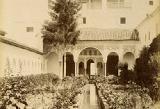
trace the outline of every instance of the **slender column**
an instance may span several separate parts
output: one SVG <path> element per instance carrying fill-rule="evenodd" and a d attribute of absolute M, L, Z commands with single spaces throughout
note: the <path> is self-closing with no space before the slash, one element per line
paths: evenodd
<path fill-rule="evenodd" d="M 86 59 L 85 59 L 84 63 L 84 67 L 85 73 L 84 71 L 86 77 L 87 70 L 87 66 Z"/>
<path fill-rule="evenodd" d="M 105 76 L 106 78 L 107 71 L 106 66 L 106 62 L 104 62 L 104 70 Z"/>
<path fill-rule="evenodd" d="M 66 53 L 64 56 L 64 77 L 66 77 Z"/>
<path fill-rule="evenodd" d="M 77 67 L 77 62 L 75 62 L 75 76 L 78 76 Z"/>
<path fill-rule="evenodd" d="M 59 76 L 61 80 L 63 77 L 63 65 L 62 61 L 59 61 Z"/>
<path fill-rule="evenodd" d="M 97 75 L 97 60 L 95 58 L 95 75 Z"/>
<path fill-rule="evenodd" d="M 79 77 L 79 63 L 77 61 L 77 74 Z"/>

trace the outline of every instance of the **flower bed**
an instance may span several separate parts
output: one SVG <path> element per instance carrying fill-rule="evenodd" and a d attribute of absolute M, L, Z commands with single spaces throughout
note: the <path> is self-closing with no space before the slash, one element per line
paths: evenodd
<path fill-rule="evenodd" d="M 98 90 L 99 97 L 101 101 L 102 105 L 102 108 L 107 109 L 147 109 L 152 105 L 152 101 L 149 95 L 148 94 L 148 90 L 146 88 L 142 88 L 139 86 L 133 83 L 129 83 L 125 85 L 122 85 L 118 84 L 118 78 L 113 76 L 108 76 L 108 77 L 101 79 L 97 79 L 96 81 L 102 80 L 100 82 L 96 82 L 96 86 Z"/>
<path fill-rule="evenodd" d="M 70 105 L 71 106 L 76 103 L 75 99 L 74 99 L 81 91 L 81 87 L 85 85 L 87 83 L 87 79 L 83 77 L 78 77 L 70 78 L 72 77 L 67 77 L 62 80 L 59 80 L 57 76 L 53 74 L 41 74 L 39 75 L 32 75 L 23 77 L 19 77 L 1 78 L 0 81 L 0 109 L 25 109 L 36 109 L 40 107 L 40 108 L 47 109 L 68 109 Z"/>

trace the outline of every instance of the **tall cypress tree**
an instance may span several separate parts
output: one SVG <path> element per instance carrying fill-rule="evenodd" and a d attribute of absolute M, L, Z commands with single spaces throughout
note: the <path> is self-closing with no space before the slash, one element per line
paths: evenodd
<path fill-rule="evenodd" d="M 75 45 L 77 41 L 78 37 L 81 31 L 77 30 L 77 19 L 79 15 L 80 5 L 77 1 L 78 0 L 51 0 L 49 4 L 49 12 L 51 20 L 50 21 L 46 21 L 43 27 L 42 32 L 44 40 L 44 45 L 50 45 L 54 46 L 63 45 L 65 48 L 66 46 L 67 45 Z"/>

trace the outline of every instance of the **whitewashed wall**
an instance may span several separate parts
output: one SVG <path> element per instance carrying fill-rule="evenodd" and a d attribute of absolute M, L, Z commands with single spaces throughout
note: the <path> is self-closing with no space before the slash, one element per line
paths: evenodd
<path fill-rule="evenodd" d="M 146 16 L 148 14 L 152 12 L 156 8 L 159 3 L 159 0 L 153 0 L 153 6 L 149 5 L 149 0 L 128 0 L 127 6 L 126 7 L 112 8 L 107 7 L 107 0 L 102 0 L 102 8 L 98 9 L 93 9 L 88 8 L 88 4 L 87 3 L 83 3 L 82 9 L 81 12 L 81 17 L 79 23 L 80 21 L 80 28 L 116 28 L 131 29 L 135 28 Z M 120 17 L 126 17 L 126 24 L 120 24 Z M 82 20 L 84 16 L 85 18 L 86 16 L 86 24 L 83 24 Z"/>
<path fill-rule="evenodd" d="M 141 42 L 142 47 L 144 45 L 148 46 L 157 35 L 160 34 L 160 5 L 156 10 L 142 21 L 137 27 L 137 29 L 138 29 Z"/>
<path fill-rule="evenodd" d="M 0 56 L 0 76 L 8 76 L 7 71 L 9 67 L 12 71 L 9 75 L 15 75 L 13 76 L 20 75 L 24 75 L 35 74 L 39 74 L 45 72 L 46 70 L 43 58 L 43 56 L 39 54 L 17 47 L 7 44 L 0 42 L 0 51 L 1 49 Z"/>
<path fill-rule="evenodd" d="M 42 25 L 44 22 L 48 17 L 48 0 L 8 0 L 1 0 L 0 3 L 1 10 L 0 29 L 5 31 L 6 33 L 7 31 L 6 37 L 27 45 L 33 48 L 34 48 L 38 49 L 42 51 L 43 45 L 42 39 L 40 30 L 41 32 Z M 33 27 L 33 32 L 28 32 L 26 31 L 26 27 Z"/>

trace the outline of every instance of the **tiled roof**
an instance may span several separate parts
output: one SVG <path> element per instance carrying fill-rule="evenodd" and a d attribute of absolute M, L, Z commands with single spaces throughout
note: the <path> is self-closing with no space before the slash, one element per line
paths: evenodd
<path fill-rule="evenodd" d="M 84 29 L 80 29 L 81 34 L 80 35 L 79 40 L 136 40 L 140 39 L 138 37 L 138 33 L 135 33 L 135 31 L 138 32 L 137 30 L 133 30 L 121 29 L 105 29 L 89 28 L 82 28 Z"/>

